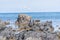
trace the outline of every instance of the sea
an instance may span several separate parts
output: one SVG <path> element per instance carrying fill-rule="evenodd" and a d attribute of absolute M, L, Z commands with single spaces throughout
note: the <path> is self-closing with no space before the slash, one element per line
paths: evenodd
<path fill-rule="evenodd" d="M 14 23 L 17 19 L 19 14 L 26 14 L 32 17 L 32 19 L 38 19 L 42 21 L 52 21 L 52 24 L 55 29 L 56 30 L 60 30 L 58 29 L 60 26 L 60 12 L 26 12 L 24 13 L 0 13 L 0 20 L 6 21 L 9 20 L 11 21 L 11 26 L 15 27 L 14 24 Z M 59 25 L 58 27 L 56 26 Z"/>

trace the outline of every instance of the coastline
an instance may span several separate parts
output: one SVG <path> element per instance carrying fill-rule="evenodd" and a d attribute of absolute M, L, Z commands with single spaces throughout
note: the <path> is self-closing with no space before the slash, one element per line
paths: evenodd
<path fill-rule="evenodd" d="M 34 20 L 31 16 L 24 14 L 18 14 L 16 19 L 14 20 L 15 19 L 12 20 L 8 19 L 10 20 L 5 19 L 7 20 L 0 20 L 0 31 L 1 29 L 0 34 L 0 39 L 3 40 L 35 40 L 36 37 L 36 40 L 42 40 L 42 39 L 45 40 L 46 39 L 47 40 L 49 39 L 47 38 L 52 38 L 48 40 L 52 40 L 52 39 L 55 40 L 55 39 L 58 40 L 60 39 L 59 37 L 60 37 L 59 33 L 60 35 L 60 28 L 59 30 L 60 26 L 59 28 L 60 20 L 56 20 L 48 19 L 44 20 L 40 19 L 37 18 L 38 19 L 35 18 Z M 37 14 L 36 18 L 37 16 L 38 16 Z M 12 17 L 13 17 L 13 16 L 12 15 Z M 12 18 L 11 17 L 11 19 L 12 19 Z M 20 38 L 20 36 L 21 36 L 21 37 Z M 3 37 L 4 37 L 4 38 L 3 39 Z M 44 39 L 43 39 L 43 38 L 44 38 Z"/>

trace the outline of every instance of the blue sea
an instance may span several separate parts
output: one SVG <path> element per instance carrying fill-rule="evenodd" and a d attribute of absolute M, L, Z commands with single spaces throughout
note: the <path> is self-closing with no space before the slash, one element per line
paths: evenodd
<path fill-rule="evenodd" d="M 0 19 L 4 21 L 9 20 L 13 22 L 16 21 L 16 20 L 18 16 L 18 14 L 26 14 L 32 17 L 32 19 L 40 19 L 41 21 L 44 20 L 42 21 L 46 20 L 44 21 L 51 20 L 52 20 L 53 24 L 54 27 L 57 28 L 56 25 L 59 25 L 60 27 L 60 12 L 29 12 L 25 13 L 0 13 Z"/>
<path fill-rule="evenodd" d="M 8 20 L 7 19 L 13 20 L 17 19 L 18 15 L 19 14 L 26 14 L 33 17 L 32 18 L 32 19 L 36 19 L 45 20 L 49 19 L 56 20 L 60 20 L 60 12 L 31 12 L 29 13 L 0 13 L 0 19 L 4 20 Z"/>

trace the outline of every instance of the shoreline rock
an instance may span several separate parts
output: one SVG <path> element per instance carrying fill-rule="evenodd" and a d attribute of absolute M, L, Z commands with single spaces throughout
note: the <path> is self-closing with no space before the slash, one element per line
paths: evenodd
<path fill-rule="evenodd" d="M 11 23 L 8 21 L 5 22 L 0 20 L 0 31 L 1 31 L 0 34 L 1 37 L 0 38 L 1 40 L 60 40 L 60 32 L 54 32 L 54 29 L 52 24 L 52 21 L 41 22 L 40 20 L 37 19 L 34 19 L 33 21 L 31 16 L 29 16 L 25 14 L 19 14 L 18 17 L 15 23 L 16 26 L 18 26 L 18 28 L 17 29 L 14 29 L 12 27 L 6 27 L 6 25 L 9 25 Z M 4 30 L 1 31 L 1 29 L 5 28 Z M 2 28 L 2 27 L 4 27 Z M 6 27 L 6 28 L 5 28 Z"/>

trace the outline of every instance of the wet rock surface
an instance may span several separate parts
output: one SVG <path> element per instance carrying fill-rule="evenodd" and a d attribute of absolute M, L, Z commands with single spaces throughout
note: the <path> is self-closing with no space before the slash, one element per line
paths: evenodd
<path fill-rule="evenodd" d="M 0 40 L 60 40 L 60 32 L 54 32 L 54 29 L 52 25 L 52 21 L 50 21 L 40 22 L 42 21 L 37 19 L 35 20 L 36 19 L 31 20 L 33 19 L 29 16 L 25 14 L 19 14 L 17 19 L 15 23 L 16 27 L 17 26 L 19 27 L 17 29 L 13 29 L 10 25 L 10 27 L 6 27 L 6 25 L 10 24 L 9 21 L 7 21 L 5 22 L 0 20 Z"/>

